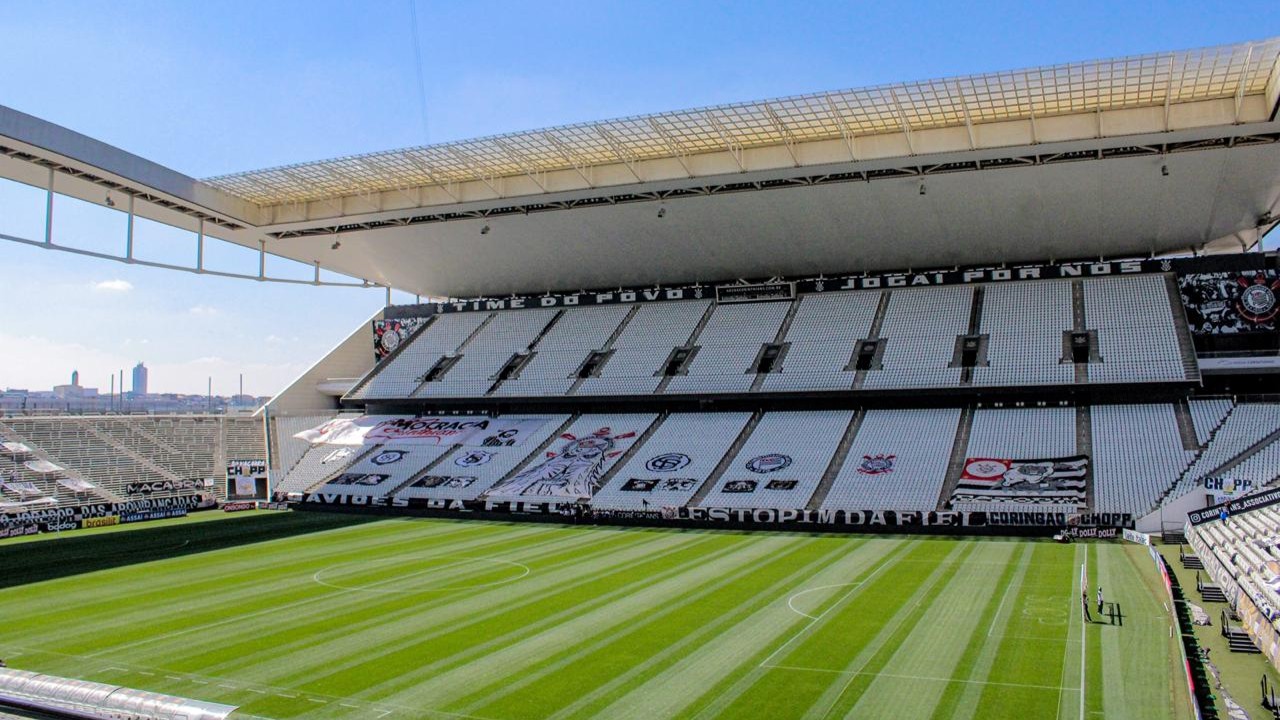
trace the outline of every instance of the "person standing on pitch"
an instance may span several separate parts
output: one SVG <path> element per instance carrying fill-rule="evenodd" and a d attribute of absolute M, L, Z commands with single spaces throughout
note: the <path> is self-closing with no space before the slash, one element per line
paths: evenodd
<path fill-rule="evenodd" d="M 1103 589 L 1099 584 L 1096 595 L 1098 611 L 1100 615 L 1103 613 L 1104 605 L 1104 600 Z"/>

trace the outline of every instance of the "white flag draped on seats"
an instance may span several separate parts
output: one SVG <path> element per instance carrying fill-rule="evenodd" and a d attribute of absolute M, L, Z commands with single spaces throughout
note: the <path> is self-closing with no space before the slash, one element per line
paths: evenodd
<path fill-rule="evenodd" d="M 60 472 L 63 468 L 47 460 L 37 459 L 39 460 L 30 460 L 23 463 L 28 469 L 36 473 L 43 474 L 50 474 Z"/>

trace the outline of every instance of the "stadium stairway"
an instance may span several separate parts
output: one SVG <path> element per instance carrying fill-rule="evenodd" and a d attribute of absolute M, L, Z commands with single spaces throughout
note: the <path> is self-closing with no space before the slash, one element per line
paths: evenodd
<path fill-rule="evenodd" d="M 393 497 L 410 486 L 419 479 L 428 474 L 452 455 L 455 450 L 461 446 L 455 445 L 448 450 L 440 455 L 412 474 L 405 480 L 380 495 L 380 497 Z"/>
<path fill-rule="evenodd" d="M 463 356 L 466 348 L 474 339 L 484 332 L 485 328 L 493 321 L 497 314 L 491 311 L 462 342 L 457 347 L 453 352 L 458 357 Z M 428 369 L 424 369 L 424 374 L 421 378 L 421 380 L 409 395 L 409 397 L 421 397 L 419 394 L 425 387 L 428 383 L 425 377 Z M 378 365 L 381 366 L 389 366 L 390 364 L 385 360 Z M 407 343 L 402 343 L 401 347 L 409 344 Z"/>
<path fill-rule="evenodd" d="M 756 411 L 752 415 L 719 462 L 696 492 L 685 505 L 689 507 L 698 507 L 715 486 L 721 477 L 728 469 L 733 460 L 753 433 L 763 416 L 763 411 Z"/>
<path fill-rule="evenodd" d="M 695 348 L 684 363 L 686 368 L 697 355 L 698 350 L 696 344 L 699 337 L 709 322 L 718 305 L 713 302 L 708 305 L 699 321 L 682 347 Z M 652 394 L 659 395 L 664 394 L 674 375 L 665 375 Z"/>
<path fill-rule="evenodd" d="M 605 487 L 622 468 L 640 451 L 650 438 L 665 422 L 670 414 L 664 412 L 658 416 L 628 448 L 601 477 L 597 489 Z M 557 437 L 565 430 L 563 428 L 551 437 Z"/>
<path fill-rule="evenodd" d="M 526 348 L 529 352 L 528 356 L 522 365 L 509 377 L 496 379 L 485 393 L 486 397 L 494 395 L 507 380 L 518 380 L 521 371 L 537 354 L 537 348 L 544 338 L 559 322 L 565 315 L 565 310 L 561 309 L 555 313 Z"/>
<path fill-rule="evenodd" d="M 1085 332 L 1087 328 L 1087 320 L 1085 314 L 1084 287 L 1082 280 L 1072 280 L 1071 284 L 1073 332 Z M 1089 382 L 1088 363 L 1074 363 L 1074 383 L 1079 384 L 1085 384 Z"/>
<path fill-rule="evenodd" d="M 319 481 L 311 483 L 302 492 L 316 492 L 327 483 L 340 475 L 348 469 L 377 451 L 383 446 L 381 444 L 371 445 L 357 453 L 352 454 L 348 459 L 350 461 L 342 463 L 335 469 L 323 475 Z"/>
<path fill-rule="evenodd" d="M 1201 376 L 1199 369 L 1194 345 L 1189 328 L 1189 322 L 1186 315 L 1186 309 L 1182 301 L 1177 279 L 1175 273 L 1166 273 L 1165 278 L 1171 309 L 1175 319 L 1174 329 L 1182 360 L 1186 380 L 1200 380 Z"/>
<path fill-rule="evenodd" d="M 773 345 L 783 345 L 800 306 L 801 302 L 797 299 L 792 301 L 773 339 Z M 769 373 L 757 373 L 750 388 L 752 392 L 760 391 Z M 785 360 L 785 348 L 778 359 L 779 363 Z M 760 361 L 758 355 L 756 363 Z M 763 346 L 760 353 L 763 354 Z"/>
<path fill-rule="evenodd" d="M 1260 654 L 1261 650 L 1256 645 L 1253 640 L 1243 628 L 1239 626 L 1233 625 L 1224 619 L 1221 632 L 1223 637 L 1227 639 L 1230 650 L 1237 653 Z"/>
<path fill-rule="evenodd" d="M 973 292 L 967 335 L 972 336 L 980 335 L 981 330 L 981 320 L 986 289 L 982 286 L 975 286 Z M 960 386 L 971 386 L 973 382 L 973 375 L 974 369 L 971 365 L 962 369 Z"/>
<path fill-rule="evenodd" d="M 881 291 L 873 320 L 868 331 L 867 340 L 879 339 L 887 313 L 891 291 Z M 852 390 L 862 389 L 867 378 L 867 370 L 858 370 L 855 374 Z"/>
<path fill-rule="evenodd" d="M 962 409 L 952 447 L 951 455 L 942 487 L 936 506 L 936 510 L 944 510 L 952 495 L 959 481 L 967 454 L 973 422 L 974 410 L 972 406 L 966 406 Z"/>
<path fill-rule="evenodd" d="M 1092 415 L 1090 405 L 1078 405 L 1076 409 L 1076 453 L 1094 458 L 1092 443 Z M 1085 486 L 1086 492 L 1085 496 L 1086 508 L 1091 509 L 1096 507 L 1094 472 L 1094 463 L 1090 462 L 1086 466 Z"/>
<path fill-rule="evenodd" d="M 1207 474 L 1205 477 L 1221 477 L 1252 457 L 1264 448 L 1280 439 L 1280 428 L 1278 428 Z"/>
<path fill-rule="evenodd" d="M 634 305 L 629 311 L 598 351 L 604 353 L 611 353 L 616 340 L 625 330 L 640 309 L 641 305 Z M 569 396 L 575 395 L 579 388 L 587 378 L 579 376 L 564 395 Z M 597 367 L 594 374 L 598 374 L 608 362 L 608 355 L 605 360 Z"/>
<path fill-rule="evenodd" d="M 1216 426 L 1210 431 L 1204 445 L 1196 449 L 1194 456 L 1190 458 L 1176 480 L 1169 485 L 1148 511 L 1152 511 L 1162 506 L 1169 500 L 1172 493 L 1182 485 L 1186 476 L 1196 464 L 1200 457 L 1212 444 L 1217 434 L 1235 411 L 1238 405 L 1233 405 L 1223 416 Z"/>
<path fill-rule="evenodd" d="M 1226 595 L 1220 586 L 1216 584 L 1204 581 L 1197 572 L 1197 589 L 1203 601 L 1207 602 L 1224 603 L 1228 602 Z"/>
<path fill-rule="evenodd" d="M 1201 450 L 1196 433 L 1189 403 L 1186 398 L 1181 398 L 1174 404 L 1179 433 L 1182 441 L 1184 451 L 1195 452 Z"/>
<path fill-rule="evenodd" d="M 819 509 L 829 494 L 835 480 L 843 467 L 866 414 L 866 409 L 859 409 L 852 417 L 848 426 L 837 447 L 835 452 L 818 485 L 806 506 L 807 510 L 815 510 Z"/>
<path fill-rule="evenodd" d="M 536 448 L 526 455 L 522 461 L 514 465 L 511 469 L 489 487 L 499 487 L 518 474 L 527 466 L 531 458 L 542 456 L 551 446 L 557 440 L 580 418 L 582 414 L 572 414 Z M 478 495 L 478 499 L 483 499 L 487 497 L 487 491 Z M 450 454 L 447 453 L 441 456 L 441 461 Z M 423 473 L 419 473 L 414 475 L 415 479 Z"/>

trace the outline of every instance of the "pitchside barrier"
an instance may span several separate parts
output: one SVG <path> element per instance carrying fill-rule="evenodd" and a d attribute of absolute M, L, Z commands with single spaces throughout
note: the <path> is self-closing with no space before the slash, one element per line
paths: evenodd
<path fill-rule="evenodd" d="M 68 507 L 31 510 L 13 514 L 0 514 L 0 539 L 45 533 L 107 526 L 186 516 L 189 512 L 210 504 L 200 495 L 133 500 L 115 503 L 99 503 Z"/>
<path fill-rule="evenodd" d="M 463 518 L 607 525 L 833 532 L 1050 536 L 1064 532 L 1077 539 L 1119 539 L 1121 530 L 1134 524 L 1130 514 L 1075 514 L 1029 511 L 871 511 L 719 508 L 664 508 L 657 510 L 596 509 L 573 503 L 541 502 L 436 500 L 416 498 L 375 498 L 334 493 L 306 493 L 290 505 L 300 510 L 367 512 L 385 515 L 405 515 L 459 519 Z"/>

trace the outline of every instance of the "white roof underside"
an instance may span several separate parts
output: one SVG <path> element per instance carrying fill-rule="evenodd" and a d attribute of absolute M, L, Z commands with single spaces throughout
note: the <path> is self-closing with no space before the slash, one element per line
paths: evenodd
<path fill-rule="evenodd" d="M 1177 105 L 1206 100 L 1265 94 L 1275 83 L 1280 37 L 1257 42 L 854 89 L 576 124 L 435 145 L 338 158 L 210 178 L 205 183 L 260 205 L 280 205 L 430 186 L 449 185 L 572 170 L 590 184 L 589 170 L 593 167 L 658 159 L 679 159 L 703 153 L 741 151 L 766 146 L 791 147 L 801 143 L 951 127 L 967 127 L 1023 119 L 1045 119 L 1070 114 Z"/>

